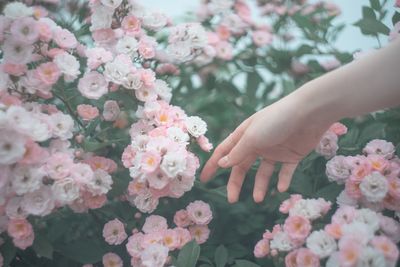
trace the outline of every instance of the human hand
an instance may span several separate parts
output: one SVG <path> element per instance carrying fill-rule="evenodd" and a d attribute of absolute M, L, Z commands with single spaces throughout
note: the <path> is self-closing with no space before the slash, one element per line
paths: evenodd
<path fill-rule="evenodd" d="M 290 184 L 294 172 L 298 164 L 309 152 L 315 148 L 324 132 L 327 130 L 331 122 L 319 122 L 315 120 L 292 98 L 285 98 L 269 106 L 254 114 L 246 120 L 216 148 L 211 157 L 206 164 L 200 176 L 203 182 L 210 180 L 218 168 L 232 168 L 229 180 L 227 185 L 228 201 L 232 203 L 237 201 L 247 172 L 259 157 L 261 161 L 255 177 L 255 183 L 253 193 L 253 197 L 256 202 L 262 202 L 268 189 L 268 185 L 276 163 L 281 162 L 282 164 L 279 174 L 278 189 L 281 192 L 286 191 Z"/>

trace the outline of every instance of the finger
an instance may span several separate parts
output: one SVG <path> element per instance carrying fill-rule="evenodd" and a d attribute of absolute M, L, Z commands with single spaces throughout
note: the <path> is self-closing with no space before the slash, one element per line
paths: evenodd
<path fill-rule="evenodd" d="M 245 175 L 256 159 L 256 155 L 248 157 L 244 162 L 243 162 L 233 167 L 231 173 L 227 186 L 227 190 L 228 200 L 230 203 L 234 203 L 238 200 L 242 185 L 245 178 Z"/>
<path fill-rule="evenodd" d="M 265 197 L 267 191 L 270 178 L 274 170 L 274 164 L 263 159 L 257 171 L 255 179 L 255 183 L 254 187 L 253 194 L 254 201 L 258 203 L 263 201 Z"/>
<path fill-rule="evenodd" d="M 247 119 L 231 134 L 219 145 L 217 147 L 212 155 L 205 165 L 201 173 L 200 177 L 201 181 L 206 182 L 212 178 L 218 168 L 218 161 L 224 156 L 229 153 L 234 146 L 235 146 L 242 136 L 250 121 L 251 120 Z"/>
<path fill-rule="evenodd" d="M 298 164 L 298 162 L 294 163 L 283 163 L 281 169 L 279 173 L 278 190 L 279 192 L 283 192 L 287 190 L 289 187 L 293 175 Z"/>
<path fill-rule="evenodd" d="M 251 142 L 252 141 L 245 137 L 247 136 L 244 133 L 242 137 L 238 142 L 231 150 L 228 155 L 225 156 L 218 161 L 218 163 L 219 167 L 224 168 L 229 168 L 233 166 L 237 165 L 248 157 L 251 152 L 251 145 L 250 147 Z"/>

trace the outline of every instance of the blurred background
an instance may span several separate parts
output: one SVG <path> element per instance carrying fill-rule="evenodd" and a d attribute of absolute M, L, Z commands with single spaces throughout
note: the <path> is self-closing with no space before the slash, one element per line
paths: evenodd
<path fill-rule="evenodd" d="M 336 45 L 339 49 L 352 50 L 360 49 L 367 50 L 375 46 L 377 42 L 375 38 L 362 35 L 359 28 L 350 25 L 362 17 L 362 5 L 369 5 L 369 0 L 332 0 L 332 2 L 341 7 L 342 13 L 335 22 L 337 24 L 344 23 L 348 25 L 338 39 Z M 174 19 L 181 19 L 186 12 L 194 12 L 198 7 L 198 1 L 174 0 L 167 1 L 153 0 L 142 1 L 142 4 L 150 8 L 159 10 L 164 12 Z M 394 12 L 394 7 L 383 22 L 383 23 L 390 24 L 390 19 Z M 395 0 L 387 0 L 389 6 L 394 6 Z M 382 40 L 382 44 L 387 43 L 387 40 Z M 318 2 L 315 0 L 311 0 L 308 2 Z"/>

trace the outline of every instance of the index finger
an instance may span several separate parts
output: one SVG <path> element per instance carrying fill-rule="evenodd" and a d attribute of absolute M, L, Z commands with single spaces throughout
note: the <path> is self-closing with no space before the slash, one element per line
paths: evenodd
<path fill-rule="evenodd" d="M 228 136 L 221 144 L 217 146 L 212 155 L 205 165 L 200 175 L 200 179 L 202 182 L 206 182 L 211 179 L 219 167 L 217 163 L 220 159 L 231 151 L 231 150 L 241 138 L 247 127 L 250 122 L 250 119 L 247 119 L 238 126 L 235 131 Z"/>

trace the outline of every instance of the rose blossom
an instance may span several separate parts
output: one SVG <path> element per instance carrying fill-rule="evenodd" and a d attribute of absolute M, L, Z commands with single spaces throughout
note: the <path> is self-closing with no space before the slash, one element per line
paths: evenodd
<path fill-rule="evenodd" d="M 118 117 L 120 113 L 120 109 L 118 103 L 114 100 L 108 100 L 104 103 L 103 112 L 103 116 L 106 121 L 115 121 Z"/>
<path fill-rule="evenodd" d="M 191 235 L 196 241 L 198 244 L 202 244 L 206 242 L 210 234 L 210 231 L 207 225 L 193 225 L 189 227 L 189 231 Z"/>
<path fill-rule="evenodd" d="M 320 231 L 315 231 L 311 233 L 311 234 L 307 239 L 306 243 L 308 248 L 315 254 L 320 258 L 324 258 L 328 256 L 333 253 L 336 249 L 337 248 L 336 241 L 329 235 L 324 231 L 322 230 L 318 230 Z"/>
<path fill-rule="evenodd" d="M 384 176 L 377 172 L 373 172 L 372 174 L 366 176 L 362 181 L 360 185 L 360 189 L 363 195 L 368 201 L 373 202 L 378 202 L 383 200 L 387 193 L 389 188 L 388 187 L 388 182 L 386 178 Z"/>
<path fill-rule="evenodd" d="M 88 121 L 95 119 L 99 114 L 99 112 L 98 108 L 93 106 L 84 104 L 81 104 L 77 106 L 77 110 L 78 114 L 83 120 Z"/>
<path fill-rule="evenodd" d="M 198 201 L 191 202 L 186 208 L 188 216 L 195 224 L 201 225 L 205 225 L 209 223 L 212 219 L 212 212 L 209 205 L 203 201 L 197 200 Z"/>
<path fill-rule="evenodd" d="M 253 252 L 255 257 L 260 258 L 266 257 L 269 253 L 269 240 L 263 239 L 259 241 L 258 241 L 255 247 Z"/>
<path fill-rule="evenodd" d="M 177 211 L 174 216 L 174 223 L 179 227 L 186 227 L 190 225 L 191 223 L 191 221 L 188 215 L 187 211 L 182 209 Z"/>
<path fill-rule="evenodd" d="M 106 242 L 111 245 L 120 245 L 127 237 L 127 235 L 125 231 L 123 223 L 117 219 L 115 219 L 108 222 L 104 225 L 103 232 L 103 238 L 104 236 Z"/>
<path fill-rule="evenodd" d="M 90 99 L 98 99 L 102 96 L 108 92 L 108 83 L 105 79 L 104 76 L 99 73 L 95 71 L 93 71 L 86 73 L 79 81 L 78 85 L 78 89 L 81 93 L 84 96 Z"/>
<path fill-rule="evenodd" d="M 309 234 L 311 230 L 311 225 L 309 220 L 301 216 L 290 216 L 285 220 L 284 227 L 283 225 L 284 230 L 294 242 L 299 243 L 303 243 Z"/>
<path fill-rule="evenodd" d="M 58 64 L 56 64 L 52 62 L 46 62 L 48 63 L 43 63 L 36 68 L 35 73 L 38 78 L 46 85 L 50 86 L 55 84 L 58 80 L 61 74 L 61 72 L 57 65 Z"/>
<path fill-rule="evenodd" d="M 75 48 L 78 44 L 78 43 L 75 37 L 71 32 L 66 29 L 57 28 L 54 32 L 53 36 L 53 40 L 55 41 L 58 46 L 64 49 L 70 49 Z"/>
<path fill-rule="evenodd" d="M 117 254 L 113 253 L 110 252 L 105 254 L 102 259 L 102 264 L 103 262 L 104 267 L 123 267 L 123 262 L 122 260 Z"/>

